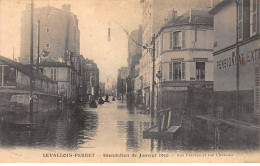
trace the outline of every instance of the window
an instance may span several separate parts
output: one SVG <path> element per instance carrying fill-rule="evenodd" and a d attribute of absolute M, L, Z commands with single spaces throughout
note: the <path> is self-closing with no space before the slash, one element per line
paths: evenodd
<path fill-rule="evenodd" d="M 45 46 L 46 48 L 50 48 L 50 44 L 48 42 Z"/>
<path fill-rule="evenodd" d="M 256 36 L 257 28 L 257 0 L 250 0 L 250 37 L 254 36 L 255 34 Z"/>
<path fill-rule="evenodd" d="M 239 41 L 248 39 L 249 38 L 256 35 L 258 30 L 259 22 L 258 24 L 259 18 L 257 17 L 259 17 L 257 13 L 259 0 L 240 0 L 238 4 L 238 37 Z"/>
<path fill-rule="evenodd" d="M 240 41 L 243 37 L 243 0 L 240 0 L 238 6 L 238 38 Z"/>
<path fill-rule="evenodd" d="M 205 80 L 205 62 L 196 62 L 196 79 L 199 80 Z"/>
<path fill-rule="evenodd" d="M 163 51 L 163 36 L 161 36 L 160 41 L 160 53 L 164 52 Z"/>
<path fill-rule="evenodd" d="M 8 66 L 2 66 L 4 65 L 0 66 L 0 86 L 16 86 L 16 69 L 12 67 Z"/>
<path fill-rule="evenodd" d="M 169 65 L 169 80 L 172 80 L 173 78 L 173 64 L 171 62 Z"/>
<path fill-rule="evenodd" d="M 186 46 L 186 42 L 185 37 L 186 39 L 185 32 L 186 31 L 182 31 L 182 48 L 185 48 Z"/>
<path fill-rule="evenodd" d="M 48 28 L 46 28 L 46 32 L 50 32 L 50 29 Z"/>
<path fill-rule="evenodd" d="M 55 81 L 56 81 L 56 70 L 57 69 L 54 68 L 50 69 L 51 74 L 50 72 L 50 75 L 51 77 L 50 78 Z"/>
<path fill-rule="evenodd" d="M 169 43 L 169 49 L 173 49 L 173 34 L 174 33 L 170 32 Z"/>
<path fill-rule="evenodd" d="M 169 80 L 184 80 L 185 78 L 185 63 L 183 62 L 172 62 L 174 63 L 170 63 L 169 66 Z"/>
<path fill-rule="evenodd" d="M 174 49 L 181 49 L 181 45 L 182 39 L 181 31 L 176 31 L 178 32 L 174 32 L 173 36 L 174 34 Z"/>

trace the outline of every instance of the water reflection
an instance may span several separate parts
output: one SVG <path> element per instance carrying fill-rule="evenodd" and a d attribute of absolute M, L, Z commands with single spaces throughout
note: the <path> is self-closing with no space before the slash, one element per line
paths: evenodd
<path fill-rule="evenodd" d="M 121 101 L 114 101 L 100 105 L 98 105 L 98 109 L 83 107 L 58 111 L 36 113 L 30 118 L 30 114 L 21 112 L 0 112 L 0 147 L 16 147 L 53 148 L 59 148 L 83 150 L 87 148 L 98 150 L 120 150 L 120 152 L 125 151 L 146 151 L 150 152 L 182 150 L 195 150 L 214 149 L 215 147 L 214 141 L 206 139 L 202 134 L 196 139 L 190 140 L 185 133 L 178 134 L 174 139 L 168 140 L 143 139 L 143 131 L 146 130 L 155 124 L 155 121 L 146 113 L 133 107 L 127 108 L 126 103 L 122 103 Z M 233 142 L 222 135 L 219 148 L 226 147 L 235 148 L 233 147 L 241 148 L 243 144 L 238 142 L 232 143 Z"/>
<path fill-rule="evenodd" d="M 31 121 L 30 118 L 30 114 L 26 113 L 6 113 L 1 115 L 2 118 L 0 128 L 0 146 L 5 147 L 19 146 L 26 147 L 48 147 L 71 148 L 76 148 L 82 141 L 88 137 L 87 131 L 91 131 L 93 133 L 97 127 L 98 120 L 97 115 L 90 112 L 86 112 L 81 109 L 73 110 L 68 110 L 48 112 L 34 113 Z M 83 138 L 81 133 L 84 131 L 85 136 Z"/>

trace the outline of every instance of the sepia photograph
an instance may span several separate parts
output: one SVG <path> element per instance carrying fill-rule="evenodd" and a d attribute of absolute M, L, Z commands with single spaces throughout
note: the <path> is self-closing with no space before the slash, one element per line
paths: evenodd
<path fill-rule="evenodd" d="M 206 163 L 260 163 L 260 153 L 260 0 L 0 0 L 0 157 L 0 163 Z"/>

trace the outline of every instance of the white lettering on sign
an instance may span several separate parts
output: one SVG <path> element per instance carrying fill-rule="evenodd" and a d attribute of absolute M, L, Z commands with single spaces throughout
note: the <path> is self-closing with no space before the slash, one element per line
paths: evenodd
<path fill-rule="evenodd" d="M 167 90 L 178 91 L 184 91 L 189 89 L 186 87 L 163 87 L 163 90 Z"/>
<path fill-rule="evenodd" d="M 260 48 L 259 48 L 252 50 L 245 53 L 241 53 L 239 56 L 239 61 L 241 66 L 246 66 L 247 64 L 248 63 L 253 62 L 259 60 L 260 60 Z M 220 70 L 224 68 L 228 68 L 231 67 L 236 66 L 236 55 L 233 51 L 231 56 L 221 60 L 219 60 L 215 63 L 217 63 L 217 70 Z"/>

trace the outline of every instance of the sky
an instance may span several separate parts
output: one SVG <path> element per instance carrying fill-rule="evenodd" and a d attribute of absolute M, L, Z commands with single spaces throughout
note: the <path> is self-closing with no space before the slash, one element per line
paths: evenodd
<path fill-rule="evenodd" d="M 130 32 L 137 29 L 142 20 L 142 5 L 139 0 L 34 0 L 35 8 L 49 5 L 57 8 L 61 8 L 62 4 L 71 4 L 71 11 L 78 16 L 79 21 L 80 39 L 80 43 L 81 47 L 80 52 L 85 58 L 93 59 L 97 64 L 100 71 L 100 82 L 106 82 L 107 76 L 116 80 L 119 67 L 127 66 L 128 44 L 128 37 L 118 23 L 128 31 Z M 21 14 L 24 9 L 25 11 L 26 4 L 30 4 L 31 0 L 0 0 L 0 55 L 7 57 L 12 59 L 14 53 L 15 57 L 20 57 L 20 36 Z M 111 28 L 111 39 L 109 43 L 108 39 L 108 31 L 109 23 Z"/>

